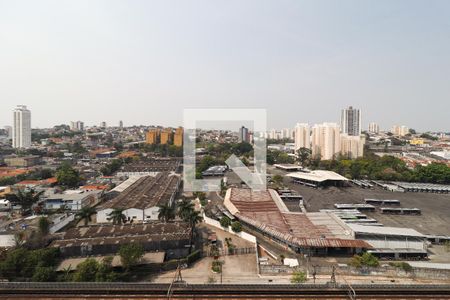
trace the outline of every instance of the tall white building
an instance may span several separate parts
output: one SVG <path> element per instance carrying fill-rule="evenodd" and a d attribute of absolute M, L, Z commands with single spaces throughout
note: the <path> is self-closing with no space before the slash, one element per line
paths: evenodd
<path fill-rule="evenodd" d="M 31 113 L 25 105 L 18 105 L 13 112 L 13 116 L 14 120 L 12 136 L 13 142 L 13 148 L 27 148 L 31 147 Z"/>
<path fill-rule="evenodd" d="M 123 128 L 123 122 L 121 119 L 119 122 L 119 128 Z"/>
<path fill-rule="evenodd" d="M 404 136 L 409 133 L 409 129 L 408 127 L 403 125 L 399 126 L 400 125 L 394 125 L 391 130 L 391 133 L 397 136 Z"/>
<path fill-rule="evenodd" d="M 77 122 L 71 121 L 70 124 L 70 129 L 73 131 L 84 131 L 84 122 L 80 121 L 75 121 Z"/>
<path fill-rule="evenodd" d="M 313 126 L 312 131 L 311 139 L 312 143 L 312 153 L 313 157 L 317 157 L 319 155 L 322 160 L 329 160 L 336 156 L 340 151 L 341 144 L 340 141 L 340 130 L 339 126 L 335 123 L 324 123 L 322 124 L 317 124 Z"/>
<path fill-rule="evenodd" d="M 249 131 L 247 127 L 241 126 L 239 130 L 239 142 L 249 142 Z"/>
<path fill-rule="evenodd" d="M 284 139 L 292 139 L 293 137 L 293 130 L 290 128 L 284 128 L 283 130 L 282 128 L 281 134 L 281 138 Z"/>
<path fill-rule="evenodd" d="M 299 150 L 301 148 L 306 148 L 310 149 L 311 147 L 310 130 L 311 132 L 309 124 L 303 123 L 297 123 L 295 127 L 294 132 L 295 150 Z"/>
<path fill-rule="evenodd" d="M 350 136 L 360 136 L 361 134 L 361 113 L 359 109 L 356 109 L 351 106 L 350 105 L 347 109 L 343 109 L 341 112 L 341 132 Z"/>
<path fill-rule="evenodd" d="M 379 132 L 379 125 L 376 123 L 372 122 L 370 123 L 369 124 L 368 129 L 369 133 L 373 133 L 378 134 Z"/>
<path fill-rule="evenodd" d="M 365 140 L 365 136 L 350 136 L 346 134 L 341 134 L 341 154 L 346 157 L 350 159 L 354 159 L 363 156 Z"/>

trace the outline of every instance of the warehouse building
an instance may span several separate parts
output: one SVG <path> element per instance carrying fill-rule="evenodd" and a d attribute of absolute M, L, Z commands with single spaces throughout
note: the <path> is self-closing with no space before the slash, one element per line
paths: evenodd
<path fill-rule="evenodd" d="M 262 234 L 272 241 L 282 245 L 286 246 L 299 253 L 311 255 L 351 255 L 372 248 L 369 244 L 361 240 L 355 239 L 346 224 L 332 214 L 319 212 L 315 213 L 306 213 L 290 212 L 285 205 L 275 190 L 259 191 L 253 191 L 249 189 L 230 188 L 227 192 L 224 200 L 224 204 L 231 214 L 249 228 Z"/>
<path fill-rule="evenodd" d="M 369 226 L 354 224 L 347 224 L 352 231 L 354 237 L 357 239 L 364 240 L 374 248 L 368 251 L 381 258 L 394 259 L 421 259 L 427 257 L 427 237 L 413 229 L 407 228 L 387 227 Z"/>
<path fill-rule="evenodd" d="M 296 172 L 287 174 L 288 177 L 292 178 L 293 182 L 313 187 L 339 186 L 344 186 L 348 183 L 348 179 L 332 171 L 318 170 L 307 172 Z"/>
<path fill-rule="evenodd" d="M 97 225 L 86 227 L 79 227 L 73 228 L 64 233 L 62 239 L 53 241 L 49 247 L 59 248 L 62 258 L 96 255 L 116 254 L 122 245 L 133 243 L 138 243 L 142 245 L 145 251 L 165 251 L 167 259 L 183 257 L 187 254 L 189 247 L 190 225 L 183 222 L 173 222 L 167 223 L 157 222 L 153 222 L 148 224 L 102 225 Z"/>
<path fill-rule="evenodd" d="M 158 220 L 159 206 L 168 204 L 172 205 L 180 185 L 180 176 L 175 174 L 164 173 L 159 173 L 155 176 L 145 176 L 137 178 L 133 178 L 130 185 L 120 192 L 118 196 L 102 204 L 97 211 L 97 223 L 106 223 L 111 222 L 109 215 L 114 209 L 122 209 L 127 222 L 142 222 Z"/>

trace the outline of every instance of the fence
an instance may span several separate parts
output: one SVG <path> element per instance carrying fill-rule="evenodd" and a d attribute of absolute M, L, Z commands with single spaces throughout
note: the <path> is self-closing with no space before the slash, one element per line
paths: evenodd
<path fill-rule="evenodd" d="M 266 265 L 260 264 L 259 266 L 259 270 L 261 275 L 289 275 L 293 273 L 296 269 L 289 266 L 283 265 Z"/>
<path fill-rule="evenodd" d="M 336 274 L 339 275 L 352 276 L 350 275 L 363 276 L 382 276 L 389 277 L 412 278 L 434 279 L 439 280 L 446 280 L 450 279 L 450 270 L 443 269 L 439 269 L 421 268 L 414 267 L 408 272 L 400 268 L 395 267 L 391 266 L 383 266 L 375 268 L 370 268 L 366 267 L 360 268 L 356 268 L 349 266 L 340 266 L 336 268 Z M 332 266 L 309 266 L 308 271 L 311 275 L 314 271 L 318 275 L 332 275 Z"/>
<path fill-rule="evenodd" d="M 256 253 L 256 248 L 254 247 L 250 247 L 246 248 L 232 248 L 218 249 L 213 251 L 209 250 L 203 253 L 205 254 L 202 255 L 211 257 L 214 256 L 218 256 L 237 255 L 252 254 Z"/>

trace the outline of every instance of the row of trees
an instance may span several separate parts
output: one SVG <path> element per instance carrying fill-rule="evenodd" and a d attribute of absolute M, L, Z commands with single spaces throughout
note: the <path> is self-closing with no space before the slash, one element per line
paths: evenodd
<path fill-rule="evenodd" d="M 297 157 L 296 161 L 303 166 L 313 169 L 324 169 L 334 171 L 348 178 L 357 179 L 364 178 L 368 179 L 392 181 L 399 181 L 422 182 L 444 184 L 450 184 L 450 167 L 442 163 L 432 163 L 426 166 L 419 165 L 412 169 L 408 168 L 405 162 L 400 159 L 393 156 L 387 155 L 380 157 L 368 151 L 363 157 L 353 159 L 349 159 L 343 156 L 338 156 L 334 159 L 330 160 L 321 160 L 320 157 L 313 157 L 310 149 L 304 148 L 300 148 L 297 152 Z M 267 162 L 271 164 L 276 163 L 293 163 L 294 159 L 279 151 L 269 151 Z"/>
<path fill-rule="evenodd" d="M 362 178 L 391 181 L 425 182 L 429 183 L 450 184 L 450 167 L 442 163 L 432 163 L 426 166 L 417 165 L 414 169 L 409 169 L 404 161 L 392 156 L 386 156 L 380 157 L 370 154 L 363 157 L 352 160 L 338 158 L 334 160 L 321 161 L 317 168 L 331 170 L 349 178 L 357 179 Z"/>
<path fill-rule="evenodd" d="M 182 157 L 183 155 L 183 147 L 178 146 L 174 145 L 162 144 L 145 144 L 140 146 L 141 148 L 140 150 L 144 152 L 149 152 L 159 154 L 160 156 L 169 157 Z"/>
<path fill-rule="evenodd" d="M 124 279 L 128 277 L 130 270 L 138 264 L 142 259 L 145 252 L 144 248 L 141 244 L 135 243 L 130 243 L 120 247 L 118 254 L 120 256 L 122 267 L 122 274 L 114 270 L 112 264 L 113 256 L 106 257 L 99 261 L 93 258 L 88 258 L 78 265 L 75 271 L 69 268 L 65 270 L 58 277 L 56 271 L 56 267 L 60 259 L 58 248 L 50 248 L 34 250 L 29 250 L 23 247 L 19 247 L 15 249 L 8 251 L 4 258 L 0 261 L 0 276 L 11 281 L 34 281 L 38 282 L 61 281 L 94 282 L 110 282 Z"/>

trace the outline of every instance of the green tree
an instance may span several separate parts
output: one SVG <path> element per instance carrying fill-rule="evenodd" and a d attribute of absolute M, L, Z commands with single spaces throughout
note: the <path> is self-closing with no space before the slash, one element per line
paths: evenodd
<path fill-rule="evenodd" d="M 124 245 L 119 249 L 118 255 L 119 254 L 121 258 L 122 265 L 126 271 L 129 271 L 132 266 L 134 266 L 139 263 L 143 256 L 145 252 L 144 253 L 144 248 L 141 244 L 135 243 L 132 243 Z"/>
<path fill-rule="evenodd" d="M 351 260 L 349 264 L 354 267 L 358 268 L 365 267 L 378 267 L 379 265 L 379 261 L 377 257 L 376 257 L 372 254 L 368 252 L 365 252 L 361 255 L 354 255 Z"/>
<path fill-rule="evenodd" d="M 75 215 L 78 220 L 84 220 L 84 226 L 87 226 L 88 224 L 92 219 L 92 215 L 96 214 L 96 211 L 94 207 L 86 206 L 85 206 L 78 212 Z"/>
<path fill-rule="evenodd" d="M 49 232 L 50 227 L 50 223 L 47 217 L 40 217 L 38 223 L 39 232 L 44 236 L 48 234 Z"/>
<path fill-rule="evenodd" d="M 283 176 L 278 174 L 276 176 L 275 174 L 272 178 L 273 182 L 278 186 L 281 186 L 283 183 Z"/>
<path fill-rule="evenodd" d="M 57 171 L 56 176 L 58 183 L 58 184 L 69 187 L 78 187 L 79 184 L 81 179 L 80 178 L 79 172 L 66 163 L 65 163 L 61 165 L 61 166 Z"/>
<path fill-rule="evenodd" d="M 16 196 L 19 203 L 22 207 L 24 211 L 28 210 L 31 206 L 39 201 L 40 197 L 44 192 L 44 191 L 37 192 L 33 189 L 28 190 L 24 191 L 20 189 L 19 189 L 15 195 Z"/>
<path fill-rule="evenodd" d="M 229 217 L 225 216 L 223 216 L 220 220 L 220 225 L 225 228 L 227 228 L 231 225 L 231 221 Z"/>
<path fill-rule="evenodd" d="M 38 266 L 34 272 L 32 277 L 32 281 L 37 282 L 50 282 L 55 280 L 56 278 L 56 272 L 54 268 L 52 267 L 46 267 Z"/>
<path fill-rule="evenodd" d="M 169 221 L 174 219 L 176 214 L 175 212 L 175 208 L 171 205 L 168 203 L 164 204 L 157 207 L 159 208 L 158 217 L 159 220 L 165 222 L 169 222 Z"/>
<path fill-rule="evenodd" d="M 101 263 L 98 266 L 97 271 L 95 277 L 95 281 L 98 282 L 112 282 L 116 280 L 117 278 L 116 274 L 113 269 L 112 264 L 113 258 L 112 256 L 108 256 L 103 258 Z"/>
<path fill-rule="evenodd" d="M 115 208 L 112 212 L 108 214 L 108 216 L 107 220 L 112 220 L 113 224 L 116 225 L 116 224 L 121 225 L 121 224 L 126 222 L 126 217 L 123 212 L 125 210 L 121 208 Z"/>
<path fill-rule="evenodd" d="M 87 259 L 82 262 L 83 263 L 78 264 L 76 271 L 73 277 L 73 280 L 77 282 L 95 282 L 97 273 L 99 267 L 99 263 L 93 258 L 87 258 Z"/>
<path fill-rule="evenodd" d="M 234 221 L 231 225 L 231 227 L 233 231 L 234 232 L 238 233 L 242 231 L 242 224 L 238 221 Z"/>
<path fill-rule="evenodd" d="M 291 279 L 291 283 L 297 284 L 306 282 L 307 279 L 306 274 L 305 272 L 297 270 L 298 271 L 293 272 Z"/>
<path fill-rule="evenodd" d="M 310 149 L 303 147 L 301 147 L 297 152 L 297 158 L 298 162 L 300 162 L 303 167 L 306 166 L 310 159 L 312 153 Z"/>
<path fill-rule="evenodd" d="M 191 231 L 190 232 L 190 242 L 189 253 L 191 253 L 192 249 L 194 234 L 196 225 L 202 221 L 203 219 L 200 214 L 199 212 L 192 210 L 189 215 L 185 217 L 184 221 L 188 222 L 190 226 Z"/>
<path fill-rule="evenodd" d="M 184 201 L 178 202 L 178 210 L 177 212 L 179 217 L 184 220 L 187 220 L 189 216 L 194 210 L 194 204 L 190 201 L 186 200 L 182 200 Z"/>

